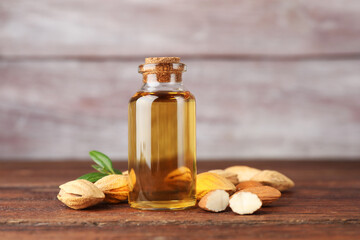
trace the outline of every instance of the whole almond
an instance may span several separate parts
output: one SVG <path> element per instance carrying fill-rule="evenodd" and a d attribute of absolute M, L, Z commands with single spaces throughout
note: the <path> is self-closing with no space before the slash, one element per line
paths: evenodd
<path fill-rule="evenodd" d="M 260 182 L 265 185 L 271 186 L 279 190 L 280 191 L 285 191 L 291 188 L 295 185 L 293 181 L 289 178 L 279 172 L 271 170 L 264 170 L 262 171 L 251 178 L 252 181 L 256 181 Z"/>
<path fill-rule="evenodd" d="M 189 168 L 182 166 L 168 173 L 164 180 L 164 182 L 168 187 L 174 191 L 175 190 L 184 190 L 190 188 L 193 178 L 193 174 L 192 176 L 191 171 Z"/>
<path fill-rule="evenodd" d="M 252 177 L 261 172 L 261 170 L 254 168 L 246 166 L 233 166 L 225 169 L 225 171 L 237 174 L 238 182 L 241 182 L 250 180 Z"/>
<path fill-rule="evenodd" d="M 265 186 L 262 183 L 254 181 L 245 181 L 243 182 L 242 182 L 237 185 L 236 186 L 236 190 L 239 191 L 247 188 L 256 187 Z"/>
<path fill-rule="evenodd" d="M 57 196 L 58 200 L 59 200 L 69 207 L 73 209 L 83 209 L 97 204 L 103 201 L 105 197 L 104 193 L 99 189 L 92 183 L 86 180 L 80 179 L 68 182 L 59 186 L 60 190 L 59 194 Z"/>
<path fill-rule="evenodd" d="M 262 202 L 262 205 L 268 205 L 273 202 L 280 198 L 281 194 L 282 193 L 278 190 L 272 187 L 268 186 L 261 186 L 257 187 L 250 187 L 240 191 L 243 192 L 250 192 L 255 194 L 259 197 Z"/>
<path fill-rule="evenodd" d="M 104 177 L 99 180 L 95 182 L 95 186 L 99 188 L 105 195 L 106 196 L 105 201 L 112 203 L 114 203 L 122 201 L 126 201 L 128 198 L 129 189 L 128 178 L 127 176 L 120 175 L 116 174 L 112 174 Z"/>
<path fill-rule="evenodd" d="M 230 171 L 226 171 L 222 169 L 216 169 L 208 171 L 209 172 L 215 173 L 226 178 L 227 179 L 235 185 L 238 184 L 238 178 L 236 173 Z"/>

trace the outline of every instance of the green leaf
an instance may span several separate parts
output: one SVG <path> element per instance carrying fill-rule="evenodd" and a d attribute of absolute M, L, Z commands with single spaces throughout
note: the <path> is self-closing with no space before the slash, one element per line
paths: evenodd
<path fill-rule="evenodd" d="M 94 183 L 95 182 L 103 177 L 109 175 L 107 174 L 106 174 L 98 172 L 91 172 L 93 173 L 89 173 L 81 176 L 77 179 L 84 179 Z"/>
<path fill-rule="evenodd" d="M 93 161 L 103 168 L 107 171 L 114 174 L 114 171 L 112 165 L 111 159 L 109 157 L 102 153 L 97 151 L 90 151 L 89 154 Z"/>
<path fill-rule="evenodd" d="M 92 165 L 92 167 L 96 170 L 101 173 L 107 174 L 111 174 L 112 173 L 108 172 L 102 167 L 98 165 Z"/>
<path fill-rule="evenodd" d="M 122 172 L 120 170 L 116 169 L 114 169 L 115 174 L 119 174 L 122 175 Z"/>

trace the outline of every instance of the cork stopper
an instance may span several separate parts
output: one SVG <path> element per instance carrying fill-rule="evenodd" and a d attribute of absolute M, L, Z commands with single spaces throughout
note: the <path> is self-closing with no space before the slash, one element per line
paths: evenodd
<path fill-rule="evenodd" d="M 180 57 L 147 57 L 149 58 L 145 58 L 145 64 L 149 64 L 166 63 L 180 63 Z"/>
<path fill-rule="evenodd" d="M 182 82 L 182 73 L 186 71 L 186 65 L 180 62 L 180 57 L 149 57 L 145 59 L 145 64 L 141 64 L 139 67 L 139 73 L 143 74 L 143 82 Z"/>

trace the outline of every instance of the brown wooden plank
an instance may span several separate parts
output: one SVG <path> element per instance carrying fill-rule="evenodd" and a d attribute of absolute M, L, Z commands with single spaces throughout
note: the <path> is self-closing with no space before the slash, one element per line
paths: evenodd
<path fill-rule="evenodd" d="M 45 226 L 31 227 L 0 227 L 0 235 L 5 239 L 39 239 L 39 236 L 44 239 L 112 239 L 164 239 L 168 240 L 189 239 L 205 239 L 209 240 L 228 239 L 239 239 L 243 240 L 254 239 L 289 239 L 293 240 L 297 239 L 301 240 L 305 239 L 309 240 L 328 239 L 337 240 L 357 239 L 360 233 L 358 226 L 352 224 L 336 225 L 321 224 L 311 225 L 303 224 L 305 225 L 288 225 L 284 226 L 274 225 L 259 225 L 241 226 L 237 225 L 215 226 L 170 225 L 162 226 L 128 226 L 124 227 L 118 226 L 114 227 L 100 226 L 64 227 L 60 226 L 54 227 Z"/>
<path fill-rule="evenodd" d="M 129 208 L 127 204 L 101 205 L 85 210 L 77 211 L 69 209 L 56 200 L 57 184 L 67 181 L 89 170 L 89 162 L 9 162 L 0 162 L 0 236 L 4 239 L 27 238 L 32 239 L 40 235 L 45 238 L 71 237 L 77 239 L 87 236 L 93 239 L 104 235 L 108 238 L 121 236 L 133 239 L 159 238 L 166 239 L 178 239 L 182 237 L 193 239 L 204 237 L 211 239 L 257 239 L 261 238 L 292 239 L 353 239 L 360 235 L 360 207 L 358 203 L 360 199 L 360 179 L 358 178 L 360 169 L 360 161 L 353 162 L 347 161 L 324 161 L 320 162 L 298 161 L 287 162 L 277 161 L 223 161 L 211 162 L 207 161 L 199 163 L 199 172 L 215 168 L 222 168 L 236 164 L 243 164 L 264 169 L 275 169 L 283 172 L 295 181 L 296 187 L 289 192 L 285 192 L 281 198 L 271 206 L 263 208 L 254 215 L 244 216 L 236 215 L 230 211 L 216 214 L 207 212 L 197 208 L 183 211 L 142 211 Z M 126 163 L 117 161 L 116 166 L 121 169 L 126 168 Z"/>
<path fill-rule="evenodd" d="M 199 1 L 183 0 L 175 2 L 141 1 L 121 1 L 111 0 L 100 4 L 95 0 L 81 1 L 65 0 L 60 3 L 45 0 L 33 1 L 23 1 L 4 0 L 0 6 L 0 55 L 5 56 L 138 56 L 165 54 L 196 56 L 239 56 L 254 55 L 267 56 L 305 55 L 360 54 L 360 24 L 360 4 L 357 0 L 336 1 L 320 0 L 316 1 L 308 0 L 288 1 L 284 0 L 232 1 Z"/>
<path fill-rule="evenodd" d="M 360 198 L 359 191 L 359 187 L 342 189 L 326 187 L 305 190 L 305 186 L 296 188 L 290 192 L 284 193 L 280 200 L 267 207 L 263 208 L 253 215 L 243 216 L 238 215 L 229 210 L 220 214 L 209 213 L 197 208 L 180 212 L 166 211 L 143 211 L 130 208 L 126 203 L 113 205 L 103 204 L 85 210 L 75 211 L 65 206 L 55 198 L 58 192 L 58 187 L 47 188 L 43 187 L 23 188 L 12 188 L 1 187 L 1 225 L 29 226 L 35 226 L 45 222 L 47 226 L 55 226 L 59 225 L 68 226 L 98 225 L 117 226 L 162 225 L 166 224 L 212 225 L 225 225 L 229 224 L 248 225 L 273 224 L 360 224 L 359 214 L 360 208 L 358 202 Z"/>
<path fill-rule="evenodd" d="M 197 99 L 197 133 L 199 158 L 214 158 L 255 157 L 272 158 L 305 157 L 343 157 L 350 158 L 360 156 L 360 103 L 359 99 L 360 85 L 360 60 L 314 61 L 225 61 L 213 60 L 201 61 L 184 59 L 190 68 L 184 76 L 185 85 L 194 93 Z M 138 61 L 115 62 L 111 61 L 100 62 L 94 61 L 19 61 L 0 61 L 0 158 L 40 158 L 44 159 L 85 158 L 89 150 L 96 149 L 106 152 L 114 158 L 127 158 L 127 105 L 129 97 L 141 86 L 141 77 L 137 72 Z"/>

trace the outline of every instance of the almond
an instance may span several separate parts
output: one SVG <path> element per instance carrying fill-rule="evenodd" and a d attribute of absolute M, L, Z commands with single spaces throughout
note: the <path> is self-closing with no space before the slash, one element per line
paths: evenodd
<path fill-rule="evenodd" d="M 82 179 L 78 179 L 73 181 L 68 182 L 59 186 L 60 190 L 59 194 L 57 196 L 58 200 L 59 200 L 69 207 L 73 209 L 83 209 L 97 204 L 103 201 L 105 197 L 104 193 L 99 189 L 95 185 L 89 181 Z"/>
<path fill-rule="evenodd" d="M 208 193 L 199 201 L 198 206 L 203 209 L 207 211 L 215 212 L 219 212 L 224 211 L 227 207 L 229 203 L 229 195 L 226 191 L 222 190 L 215 190 Z"/>
<path fill-rule="evenodd" d="M 255 194 L 259 197 L 262 202 L 262 205 L 268 205 L 273 202 L 280 198 L 281 194 L 282 193 L 278 190 L 272 187 L 268 186 L 262 186 L 258 187 L 250 187 L 240 191 L 243 192 L 250 192 Z"/>
<path fill-rule="evenodd" d="M 235 185 L 238 184 L 238 179 L 237 174 L 233 172 L 227 171 L 220 169 L 216 169 L 214 170 L 210 170 L 209 172 L 215 173 L 226 178 L 227 179 Z"/>
<path fill-rule="evenodd" d="M 275 188 L 279 190 L 280 191 L 285 191 L 291 188 L 295 185 L 293 181 L 284 175 L 279 172 L 271 170 L 264 170 L 262 171 L 251 178 L 252 181 L 257 181 L 262 183 L 262 184 L 270 186 Z"/>
<path fill-rule="evenodd" d="M 240 191 L 232 195 L 229 201 L 229 205 L 233 212 L 234 212 L 241 215 L 247 214 L 251 214 L 261 208 L 262 204 L 261 200 L 259 198 L 256 194 L 249 192 L 244 192 Z"/>
<path fill-rule="evenodd" d="M 246 166 L 233 166 L 225 169 L 225 171 L 237 174 L 238 182 L 241 182 L 250 180 L 252 177 L 261 172 L 261 170 L 254 168 L 253 168 Z"/>
<path fill-rule="evenodd" d="M 121 175 L 117 174 L 114 174 L 103 177 L 95 183 L 95 186 L 99 188 L 105 195 L 106 196 L 105 201 L 112 203 L 116 202 L 117 199 L 119 203 L 121 201 L 126 201 L 128 198 L 129 188 L 128 181 L 128 177 L 126 176 Z"/>
<path fill-rule="evenodd" d="M 193 177 L 189 168 L 183 166 L 172 171 L 165 177 L 164 181 L 170 189 L 177 190 L 182 190 L 190 188 L 193 181 Z"/>
<path fill-rule="evenodd" d="M 248 188 L 252 187 L 256 187 L 265 186 L 262 183 L 254 181 L 246 181 L 239 183 L 236 187 L 236 191 L 238 191 Z"/>
<path fill-rule="evenodd" d="M 235 185 L 225 178 L 217 174 L 208 172 L 207 172 L 202 173 L 197 175 L 196 186 L 196 199 L 200 199 L 204 196 L 209 192 L 214 190 L 218 190 L 218 189 L 227 191 L 228 192 L 234 192 L 236 189 Z"/>

